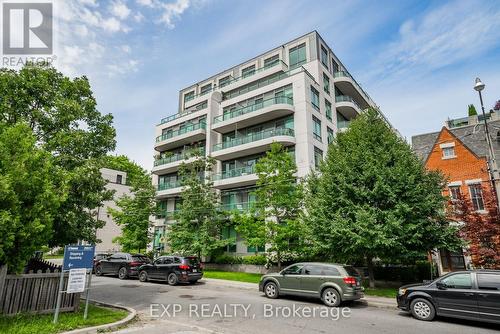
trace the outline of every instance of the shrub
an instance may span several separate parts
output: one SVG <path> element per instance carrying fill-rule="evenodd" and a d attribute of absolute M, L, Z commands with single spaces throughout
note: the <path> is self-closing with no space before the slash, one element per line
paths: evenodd
<path fill-rule="evenodd" d="M 265 265 L 267 261 L 267 259 L 265 255 L 250 255 L 252 256 L 247 256 L 243 257 L 243 264 L 254 265 Z"/>
<path fill-rule="evenodd" d="M 374 266 L 374 275 L 376 280 L 385 281 L 391 281 L 405 283 L 412 283 L 421 282 L 424 280 L 431 280 L 431 266 L 429 262 L 423 261 L 418 261 L 415 265 L 407 266 Z M 435 278 L 436 277 L 434 268 L 432 268 L 433 273 L 432 277 Z"/>
<path fill-rule="evenodd" d="M 222 255 L 216 256 L 213 262 L 217 264 L 241 264 L 243 263 L 243 259 L 240 257 L 223 254 Z"/>

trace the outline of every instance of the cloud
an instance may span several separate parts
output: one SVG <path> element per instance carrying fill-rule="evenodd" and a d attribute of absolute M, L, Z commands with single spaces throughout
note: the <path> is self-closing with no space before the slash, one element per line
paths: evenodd
<path fill-rule="evenodd" d="M 136 2 L 140 5 L 148 7 L 153 7 L 153 1 L 151 0 L 136 0 Z"/>
<path fill-rule="evenodd" d="M 124 2 L 120 1 L 114 1 L 111 6 L 111 10 L 110 8 L 111 13 L 122 20 L 126 19 L 129 15 L 130 15 L 131 11 Z"/>
<path fill-rule="evenodd" d="M 177 0 L 171 3 L 162 3 L 161 6 L 163 12 L 158 22 L 164 23 L 167 27 L 171 29 L 175 27 L 174 21 L 179 19 L 182 14 L 189 8 L 190 4 L 190 0 Z"/>

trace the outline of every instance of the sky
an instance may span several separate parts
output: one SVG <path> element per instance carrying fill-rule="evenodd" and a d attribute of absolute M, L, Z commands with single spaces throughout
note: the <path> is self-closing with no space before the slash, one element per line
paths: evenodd
<path fill-rule="evenodd" d="M 161 118 L 178 112 L 178 91 L 183 88 L 313 30 L 317 30 L 328 44 L 403 136 L 410 140 L 412 135 L 440 130 L 446 119 L 467 116 L 467 104 L 473 104 L 480 110 L 479 97 L 473 89 L 475 76 L 479 76 L 486 85 L 483 96 L 488 111 L 500 97 L 500 0 L 429 1 L 419 0 L 384 1 L 332 0 L 327 1 L 243 0 L 55 0 L 56 4 L 56 67 L 68 76 L 88 76 L 101 113 L 113 113 L 117 137 L 116 154 L 125 154 L 148 170 L 153 166 L 154 128 Z"/>

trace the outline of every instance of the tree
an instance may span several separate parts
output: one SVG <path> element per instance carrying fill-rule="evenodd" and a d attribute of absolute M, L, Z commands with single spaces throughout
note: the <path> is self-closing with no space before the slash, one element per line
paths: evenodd
<path fill-rule="evenodd" d="M 206 158 L 197 153 L 197 158 L 192 162 L 182 164 L 179 170 L 179 175 L 183 189 L 181 195 L 181 204 L 179 210 L 174 213 L 174 218 L 176 222 L 168 227 L 167 240 L 169 246 L 172 251 L 187 255 L 208 256 L 215 250 L 227 245 L 227 241 L 222 239 L 221 234 L 221 230 L 224 224 L 224 219 L 222 219 L 218 205 L 217 195 L 212 186 L 213 184 L 208 174 L 212 169 L 214 162 L 212 158 Z"/>
<path fill-rule="evenodd" d="M 468 245 L 468 252 L 471 257 L 472 264 L 477 268 L 500 269 L 500 216 L 496 202 L 496 197 L 490 190 L 490 188 L 482 186 L 482 190 L 485 208 L 485 212 L 479 212 L 475 210 L 471 201 L 467 196 L 461 196 L 448 206 L 450 210 L 450 219 L 456 221 L 461 225 L 460 232 L 461 237 L 465 240 Z"/>
<path fill-rule="evenodd" d="M 51 236 L 53 220 L 66 197 L 68 192 L 67 175 L 63 170 L 55 165 L 53 156 L 36 146 L 36 139 L 27 125 L 20 123 L 11 126 L 7 126 L 0 123 L 0 235 L 0 265 L 7 264 L 12 271 L 20 271 L 28 259 L 33 255 L 34 251 L 45 245 Z"/>
<path fill-rule="evenodd" d="M 365 262 L 368 267 L 370 286 L 374 286 L 373 263 L 374 259 L 402 262 L 409 262 L 435 248 L 454 248 L 459 242 L 456 229 L 448 225 L 443 209 L 447 201 L 442 193 L 444 178 L 440 173 L 426 170 L 423 164 L 414 154 L 407 143 L 393 132 L 381 118 L 376 110 L 368 110 L 353 121 L 348 131 L 338 134 L 329 148 L 326 159 L 320 166 L 318 175 L 314 175 L 308 183 L 306 199 L 306 211 L 305 222 L 308 226 L 309 236 L 315 253 L 329 260 L 343 262 Z"/>
<path fill-rule="evenodd" d="M 468 107 L 468 116 L 476 116 L 477 114 L 477 112 L 474 105 L 473 104 L 469 104 Z"/>
<path fill-rule="evenodd" d="M 76 242 L 83 239 L 91 242 L 95 241 L 95 230 L 104 224 L 92 214 L 104 201 L 111 198 L 111 193 L 105 190 L 106 182 L 102 179 L 99 169 L 103 158 L 107 152 L 115 148 L 115 131 L 112 125 L 112 118 L 111 114 L 103 115 L 97 110 L 97 105 L 86 77 L 70 79 L 48 65 L 28 64 L 19 71 L 0 69 L 0 90 L 2 94 L 0 101 L 0 123 L 11 126 L 20 123 L 28 124 L 36 139 L 37 145 L 53 155 L 55 165 L 66 171 L 69 178 L 69 194 L 53 217 L 53 233 L 48 245 L 57 246 Z"/>
<path fill-rule="evenodd" d="M 148 232 L 149 228 L 153 223 L 150 218 L 157 214 L 156 199 L 155 201 L 156 192 L 148 172 L 125 156 L 108 156 L 104 164 L 107 168 L 111 168 L 127 172 L 127 181 L 132 187 L 132 195 L 125 195 L 115 201 L 119 209 L 108 208 L 108 212 L 112 215 L 114 222 L 121 227 L 121 235 L 112 240 L 121 245 L 124 251 L 138 251 L 145 250 L 150 240 L 150 236 Z"/>
<path fill-rule="evenodd" d="M 268 253 L 275 253 L 277 266 L 280 270 L 284 253 L 295 251 L 302 235 L 302 225 L 298 219 L 302 208 L 302 188 L 295 176 L 297 169 L 293 156 L 279 143 L 273 143 L 265 155 L 256 164 L 256 171 L 258 178 L 254 194 L 256 198 L 255 206 L 246 214 L 235 214 L 234 219 L 237 224 L 236 229 L 246 241 L 248 245 L 256 247 L 265 245 L 269 245 Z"/>

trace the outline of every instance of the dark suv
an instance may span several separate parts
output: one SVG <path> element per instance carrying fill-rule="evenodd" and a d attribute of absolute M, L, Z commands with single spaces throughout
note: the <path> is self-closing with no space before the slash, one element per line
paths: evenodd
<path fill-rule="evenodd" d="M 95 272 L 97 276 L 109 274 L 117 275 L 121 279 L 125 279 L 129 277 L 138 275 L 138 268 L 142 265 L 151 262 L 149 258 L 144 255 L 140 254 L 121 253 L 119 252 L 98 261 L 95 267 Z"/>
<path fill-rule="evenodd" d="M 362 285 L 362 279 L 358 272 L 351 266 L 337 264 L 321 263 L 297 263 L 286 268 L 279 273 L 263 275 L 259 284 L 259 290 L 264 292 L 268 298 L 276 298 L 281 295 L 292 295 L 318 297 L 322 300 L 325 305 L 333 307 L 340 305 L 340 302 L 361 299 L 364 295 Z"/>
<path fill-rule="evenodd" d="M 496 270 L 475 270 L 473 271 L 465 271 L 453 272 L 443 276 L 427 284 L 415 284 L 403 286 L 399 290 L 397 298 L 398 308 L 411 312 L 414 317 L 420 320 L 431 321 L 436 315 L 488 322 L 500 323 L 500 271 Z"/>
<path fill-rule="evenodd" d="M 201 265 L 197 257 L 166 256 L 162 256 L 154 260 L 153 264 L 148 264 L 142 265 L 139 269 L 139 279 L 141 282 L 145 282 L 149 280 L 161 280 L 165 281 L 170 285 L 175 285 L 181 282 L 195 284 L 203 275 Z"/>

